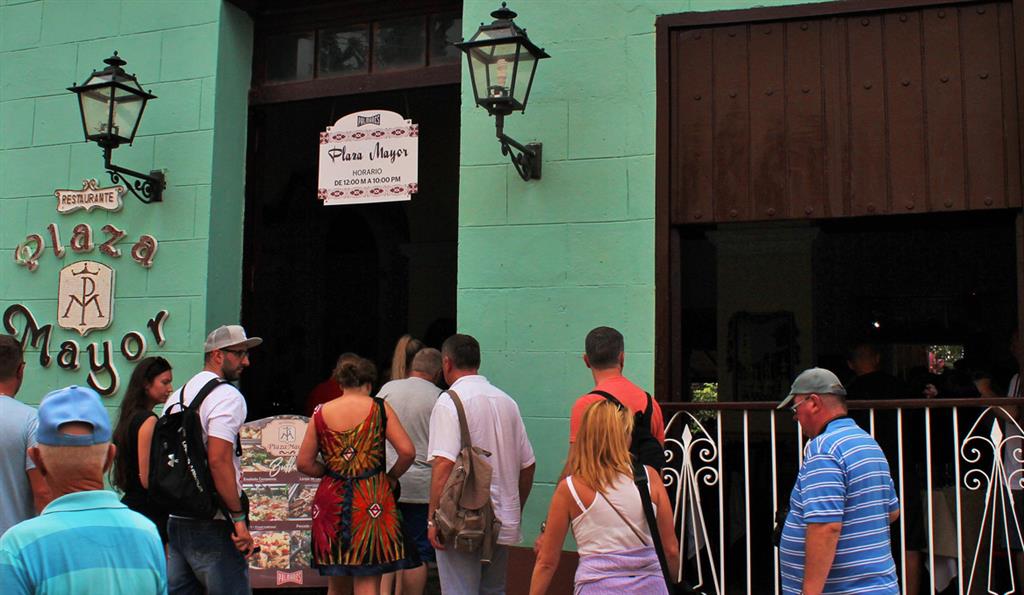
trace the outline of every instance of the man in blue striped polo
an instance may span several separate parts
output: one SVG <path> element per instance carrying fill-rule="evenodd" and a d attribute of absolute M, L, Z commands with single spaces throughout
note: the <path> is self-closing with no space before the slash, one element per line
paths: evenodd
<path fill-rule="evenodd" d="M 845 401 L 846 391 L 834 373 L 821 368 L 812 368 L 801 373 L 795 380 L 789 394 L 777 408 L 789 408 L 805 433 L 810 437 L 792 494 L 780 544 L 781 575 L 783 592 L 790 595 L 848 594 L 897 595 L 899 591 L 895 565 L 891 554 L 889 527 L 899 516 L 899 505 L 887 460 L 875 440 L 848 417 Z"/>
<path fill-rule="evenodd" d="M 9 529 L 0 539 L 0 583 L 4 595 L 87 594 L 147 595 L 167 593 L 166 565 L 163 548 L 156 527 L 150 520 L 122 505 L 116 494 L 104 489 L 103 475 L 113 461 L 116 449 L 111 443 L 110 420 L 98 394 L 91 389 L 73 386 L 48 393 L 38 408 L 37 446 L 29 448 L 29 454 L 46 481 L 54 497 L 38 517 L 26 520 Z"/>

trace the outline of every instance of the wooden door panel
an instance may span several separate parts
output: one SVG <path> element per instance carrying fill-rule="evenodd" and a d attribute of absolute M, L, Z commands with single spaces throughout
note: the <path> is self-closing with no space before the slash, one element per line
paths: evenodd
<path fill-rule="evenodd" d="M 914 11 L 909 13 L 887 14 L 883 16 L 883 42 L 887 57 L 885 89 L 888 118 L 887 143 L 890 159 L 890 188 L 892 201 L 889 211 L 910 213 L 927 211 L 927 159 L 926 154 L 924 94 L 922 84 L 922 54 L 921 13 Z"/>
<path fill-rule="evenodd" d="M 750 137 L 751 128 L 749 102 L 751 93 L 748 75 L 747 26 L 713 28 L 714 77 L 712 98 L 713 104 L 713 199 L 715 219 L 719 221 L 737 221 L 750 219 L 749 185 Z"/>
<path fill-rule="evenodd" d="M 776 218 L 804 217 L 804 209 L 812 205 L 808 201 L 809 197 L 821 197 L 827 195 L 826 173 L 826 132 L 824 114 L 824 82 L 822 74 L 821 46 L 822 26 L 817 20 L 787 23 L 785 63 L 786 77 L 786 116 L 783 142 L 785 147 L 786 161 L 783 173 L 786 177 L 786 187 L 776 211 Z"/>
<path fill-rule="evenodd" d="M 749 51 L 752 56 L 761 56 L 759 67 L 750 71 L 750 98 L 749 102 L 750 138 L 750 208 L 746 219 L 774 219 L 781 213 L 788 213 L 788 198 L 786 188 L 787 152 L 779 149 L 786 146 L 786 103 L 788 92 L 786 86 L 785 69 L 787 29 L 787 24 L 754 24 L 749 29 Z"/>
<path fill-rule="evenodd" d="M 784 19 L 763 18 L 766 8 L 749 21 L 708 18 L 704 26 L 674 27 L 672 51 L 672 131 L 670 143 L 672 223 L 698 223 L 849 216 L 1020 207 L 1021 182 L 1018 75 L 1013 2 L 937 2 L 932 7 L 922 2 L 893 2 L 890 9 L 841 14 L 838 9 L 799 18 L 799 7 L 786 7 Z"/>
<path fill-rule="evenodd" d="M 964 92 L 964 120 L 967 180 L 967 207 L 971 210 L 1006 206 L 1004 154 L 1002 139 L 1003 131 L 1003 115 L 999 42 L 998 9 L 993 3 L 962 7 L 959 11 L 961 34 L 962 73 Z"/>

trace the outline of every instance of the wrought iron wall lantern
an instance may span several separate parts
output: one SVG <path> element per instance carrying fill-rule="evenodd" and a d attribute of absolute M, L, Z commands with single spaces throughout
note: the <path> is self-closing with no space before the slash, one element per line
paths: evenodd
<path fill-rule="evenodd" d="M 111 164 L 111 151 L 124 143 L 132 144 L 147 102 L 157 97 L 143 90 L 134 75 L 128 75 L 122 67 L 127 63 L 114 52 L 113 56 L 105 60 L 106 68 L 93 72 L 85 83 L 67 88 L 78 96 L 84 132 L 86 140 L 95 142 L 103 149 L 104 166 L 114 183 L 124 182 L 129 191 L 144 203 L 160 202 L 166 185 L 164 174 L 159 170 L 150 171 L 149 175 Z M 125 176 L 137 179 L 130 184 Z"/>
<path fill-rule="evenodd" d="M 517 14 L 506 7 L 506 3 L 502 2 L 501 8 L 490 14 L 495 20 L 489 25 L 482 24 L 470 40 L 454 44 L 467 55 L 476 104 L 485 108 L 496 120 L 496 135 L 501 145 L 503 155 L 509 155 L 515 168 L 523 180 L 541 179 L 541 143 L 531 143 L 523 145 L 503 133 L 504 116 L 516 111 L 523 112 L 526 107 L 538 61 L 551 56 L 529 40 L 525 29 L 518 27 L 513 21 Z"/>

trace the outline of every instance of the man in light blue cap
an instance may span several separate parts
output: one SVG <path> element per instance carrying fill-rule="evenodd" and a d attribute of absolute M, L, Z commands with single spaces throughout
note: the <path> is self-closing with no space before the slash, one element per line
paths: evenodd
<path fill-rule="evenodd" d="M 790 409 L 806 434 L 810 437 L 791 497 L 779 547 L 783 594 L 791 595 L 852 594 L 899 595 L 895 565 L 891 554 L 889 526 L 899 516 L 899 505 L 887 460 L 875 440 L 847 416 L 846 390 L 833 372 L 820 368 L 810 368 L 796 377 L 789 394 L 777 407 Z"/>
<path fill-rule="evenodd" d="M 115 457 L 115 448 L 111 443 L 111 422 L 98 394 L 90 388 L 71 386 L 49 393 L 43 400 L 38 409 L 37 446 L 29 449 L 29 454 L 46 481 L 55 499 L 46 506 L 40 516 L 16 524 L 0 538 L 0 584 L 5 595 L 38 594 L 163 594 L 167 592 L 166 565 L 163 548 L 155 524 L 121 504 L 116 494 L 104 489 L 103 476 Z"/>

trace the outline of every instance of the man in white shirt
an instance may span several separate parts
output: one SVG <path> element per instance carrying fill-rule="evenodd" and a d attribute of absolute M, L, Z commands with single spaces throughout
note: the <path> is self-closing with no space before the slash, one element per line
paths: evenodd
<path fill-rule="evenodd" d="M 458 414 L 448 393 L 442 393 L 431 414 L 428 459 L 433 465 L 428 516 L 428 536 L 437 553 L 438 568 L 442 591 L 447 595 L 504 594 L 509 546 L 521 542 L 520 524 L 522 511 L 532 487 L 535 468 L 535 457 L 517 404 L 510 396 L 488 382 L 478 371 L 480 364 L 480 347 L 476 339 L 468 335 L 455 334 L 442 344 L 442 366 L 445 380 L 458 395 L 463 404 L 473 445 L 491 453 L 492 475 L 490 493 L 495 515 L 502 523 L 495 551 L 490 564 L 482 565 L 478 555 L 446 550 L 432 521 L 444 485 L 451 473 L 462 446 Z"/>
<path fill-rule="evenodd" d="M 212 520 L 170 516 L 168 524 L 169 548 L 168 571 L 168 595 L 206 592 L 211 595 L 230 594 L 250 594 L 247 559 L 255 545 L 248 530 L 242 498 L 240 459 L 236 447 L 237 438 L 247 414 L 246 402 L 240 391 L 231 384 L 223 383 L 216 387 L 200 405 L 199 414 L 205 437 L 209 467 L 217 492 L 232 518 L 225 520 L 220 513 Z M 257 337 L 248 338 L 243 327 L 236 325 L 220 326 L 210 333 L 205 342 L 204 369 L 168 398 L 163 414 L 176 411 L 181 401 L 186 407 L 208 382 L 218 378 L 231 382 L 237 381 L 245 368 L 249 366 L 248 350 L 261 344 L 263 340 Z"/>

